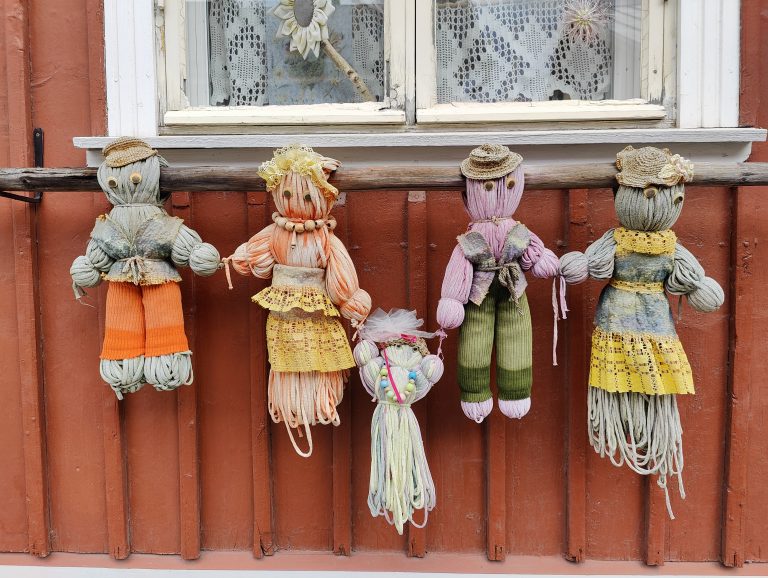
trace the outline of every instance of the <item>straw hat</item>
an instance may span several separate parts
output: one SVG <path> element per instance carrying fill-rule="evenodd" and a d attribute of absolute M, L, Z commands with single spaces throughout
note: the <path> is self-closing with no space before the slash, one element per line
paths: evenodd
<path fill-rule="evenodd" d="M 106 165 L 113 168 L 125 166 L 129 164 L 143 160 L 158 154 L 158 151 L 151 148 L 146 142 L 134 137 L 120 137 L 103 148 L 102 152 L 105 158 Z"/>
<path fill-rule="evenodd" d="M 643 188 L 654 185 L 671 186 L 675 185 L 682 181 L 684 183 L 690 182 L 694 177 L 693 163 L 677 154 L 672 155 L 668 149 L 660 149 L 653 147 L 644 147 L 636 149 L 630 145 L 617 154 L 616 165 L 620 172 L 615 176 L 619 184 L 630 187 Z"/>
<path fill-rule="evenodd" d="M 472 150 L 469 157 L 461 163 L 461 172 L 466 177 L 474 179 L 493 179 L 500 178 L 514 171 L 523 159 L 519 154 L 511 152 L 508 147 L 500 145 L 485 144 Z"/>

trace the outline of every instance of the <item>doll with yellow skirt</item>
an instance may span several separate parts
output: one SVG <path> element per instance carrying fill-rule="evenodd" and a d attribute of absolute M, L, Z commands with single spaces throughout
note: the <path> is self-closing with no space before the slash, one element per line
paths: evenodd
<path fill-rule="evenodd" d="M 677 396 L 694 394 L 693 373 L 675 328 L 666 293 L 685 297 L 693 308 L 705 312 L 716 311 L 724 302 L 724 292 L 715 280 L 707 276 L 699 261 L 679 242 L 672 228 L 681 213 L 685 196 L 684 184 L 693 179 L 693 164 L 679 155 L 673 155 L 666 149 L 627 147 L 617 155 L 618 181 L 614 204 L 620 226 L 609 230 L 583 252 L 572 252 L 561 257 L 560 273 L 570 283 L 579 283 L 591 278 L 609 281 L 601 293 L 596 312 L 590 363 L 588 406 L 588 430 L 590 443 L 599 455 L 607 456 L 616 467 L 625 464 L 640 475 L 658 475 L 657 483 L 665 492 L 669 516 L 674 518 L 667 488 L 668 477 L 677 476 L 681 498 L 685 497 L 682 476 L 683 465 L 682 426 L 678 409 Z"/>
<path fill-rule="evenodd" d="M 330 173 L 339 167 L 339 162 L 316 153 L 309 147 L 294 145 L 275 150 L 273 159 L 261 165 L 259 172 L 273 198 L 277 210 L 272 217 L 274 222 L 237 248 L 233 255 L 225 260 L 240 274 L 272 279 L 271 284 L 251 299 L 269 311 L 266 330 L 270 369 L 268 388 L 268 400 L 271 417 L 275 423 L 284 422 L 296 452 L 305 458 L 312 454 L 311 426 L 317 423 L 339 425 L 340 419 L 336 409 L 342 398 L 344 382 L 349 369 L 355 365 L 348 339 L 339 317 L 344 316 L 356 326 L 365 319 L 371 308 L 370 296 L 359 285 L 355 268 L 345 247 L 334 233 L 337 221 L 329 214 L 340 192 L 327 180 Z M 306 451 L 300 450 L 292 431 L 295 427 L 305 429 L 308 447 Z"/>

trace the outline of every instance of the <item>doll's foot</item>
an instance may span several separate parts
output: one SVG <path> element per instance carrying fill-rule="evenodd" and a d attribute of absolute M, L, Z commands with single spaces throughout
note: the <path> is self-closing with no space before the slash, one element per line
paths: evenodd
<path fill-rule="evenodd" d="M 473 420 L 478 423 L 481 423 L 491 412 L 493 408 L 493 399 L 491 398 L 481 402 L 461 402 L 461 407 L 466 417 Z"/>
<path fill-rule="evenodd" d="M 526 415 L 529 411 L 531 406 L 531 397 L 519 400 L 499 400 L 499 408 L 502 413 L 509 418 L 515 418 L 520 419 Z"/>
<path fill-rule="evenodd" d="M 118 399 L 122 400 L 124 394 L 136 392 L 145 384 L 144 375 L 144 356 L 136 356 L 138 357 L 115 360 L 105 359 L 100 360 L 100 373 L 102 378 L 112 389 L 115 393 Z"/>
<path fill-rule="evenodd" d="M 159 391 L 169 391 L 184 385 L 192 384 L 193 376 L 191 361 L 191 351 L 182 352 L 157 356 L 146 357 L 145 362 L 145 378 L 148 383 L 152 384 L 155 389 Z"/>

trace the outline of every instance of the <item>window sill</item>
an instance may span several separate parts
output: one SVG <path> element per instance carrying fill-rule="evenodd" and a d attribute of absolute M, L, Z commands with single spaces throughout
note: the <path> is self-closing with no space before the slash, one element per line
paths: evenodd
<path fill-rule="evenodd" d="M 364 132 L 304 133 L 291 134 L 284 130 L 277 134 L 195 135 L 151 136 L 143 138 L 152 146 L 161 150 L 166 159 L 175 166 L 204 165 L 256 165 L 270 157 L 274 148 L 299 143 L 313 147 L 340 160 L 347 166 L 381 166 L 389 164 L 414 164 L 447 165 L 459 164 L 472 147 L 485 143 L 506 145 L 523 155 L 527 162 L 612 162 L 619 150 L 629 144 L 636 146 L 648 145 L 665 146 L 695 161 L 721 162 L 725 161 L 742 162 L 749 157 L 752 142 L 766 141 L 767 130 L 751 128 L 683 129 L 633 129 L 504 131 L 500 130 L 398 131 L 369 129 Z M 101 149 L 115 137 L 75 137 L 74 146 L 87 150 L 87 166 L 98 166 L 102 161 Z"/>
<path fill-rule="evenodd" d="M 494 103 L 455 103 L 435 105 L 429 108 L 417 110 L 417 122 L 423 124 L 452 123 L 544 122 L 553 121 L 598 121 L 621 120 L 660 120 L 666 117 L 664 106 L 648 103 L 641 99 L 617 101 L 581 101 L 575 100 L 536 102 Z"/>
<path fill-rule="evenodd" d="M 171 127 L 185 127 L 201 125 L 212 126 L 231 126 L 254 125 L 260 126 L 281 125 L 342 125 L 369 124 L 379 125 L 404 124 L 406 115 L 402 110 L 390 109 L 383 103 L 374 102 L 354 104 L 319 104 L 313 105 L 250 107 L 198 107 L 166 112 L 164 116 L 164 125 Z"/>

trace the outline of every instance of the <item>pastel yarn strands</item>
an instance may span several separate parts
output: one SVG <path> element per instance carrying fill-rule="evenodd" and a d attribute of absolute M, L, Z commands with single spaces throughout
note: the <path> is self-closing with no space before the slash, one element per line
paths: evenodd
<path fill-rule="evenodd" d="M 402 535 L 405 524 L 409 522 L 416 527 L 425 527 L 429 513 L 435 507 L 436 499 L 434 484 L 427 461 L 419 425 L 411 406 L 425 396 L 443 374 L 443 364 L 438 356 L 429 354 L 424 338 L 435 335 L 417 330 L 422 322 L 416 318 L 415 312 L 397 309 L 386 313 L 378 309 L 358 332 L 362 340 L 354 349 L 355 360 L 360 369 L 362 383 L 377 404 L 373 414 L 371 428 L 371 463 L 368 502 L 372 517 L 383 516 Z M 418 510 L 424 510 L 422 523 L 416 522 L 413 517 Z"/>

